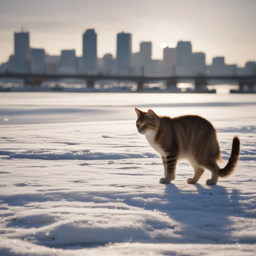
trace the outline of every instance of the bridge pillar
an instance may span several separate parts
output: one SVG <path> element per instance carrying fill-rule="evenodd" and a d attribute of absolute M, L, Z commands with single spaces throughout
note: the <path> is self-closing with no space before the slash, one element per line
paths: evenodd
<path fill-rule="evenodd" d="M 32 85 L 31 81 L 29 80 L 24 80 L 23 84 L 25 85 L 23 86 L 27 86 Z"/>
<path fill-rule="evenodd" d="M 239 82 L 239 92 L 244 92 L 244 83 L 243 82 Z"/>
<path fill-rule="evenodd" d="M 144 82 L 140 81 L 138 81 L 137 84 L 137 90 L 138 92 L 143 90 L 143 88 Z"/>
<path fill-rule="evenodd" d="M 254 92 L 254 83 L 250 83 L 248 84 L 249 90 L 249 92 Z"/>
<path fill-rule="evenodd" d="M 167 88 L 167 90 L 170 90 L 175 91 L 177 88 L 177 81 L 172 80 L 174 81 L 167 80 L 166 84 Z"/>
<path fill-rule="evenodd" d="M 31 78 L 27 79 L 25 79 L 24 82 L 24 86 L 33 86 L 31 87 L 39 86 L 40 87 L 43 81 L 41 80 L 35 80 Z"/>
<path fill-rule="evenodd" d="M 255 86 L 254 82 L 239 82 L 239 92 L 244 93 L 242 92 L 247 92 L 251 93 L 254 92 L 254 86 Z M 244 86 L 247 85 L 248 87 L 248 91 L 247 90 L 245 91 L 245 90 Z"/>
<path fill-rule="evenodd" d="M 95 82 L 96 81 L 91 80 L 87 80 L 87 87 L 90 88 L 94 88 Z"/>
<path fill-rule="evenodd" d="M 207 89 L 207 87 L 206 87 L 208 83 L 207 84 L 207 80 L 203 78 L 199 78 L 201 79 L 195 79 L 195 84 L 194 82 L 195 87 L 195 91 L 198 92 L 206 91 Z"/>

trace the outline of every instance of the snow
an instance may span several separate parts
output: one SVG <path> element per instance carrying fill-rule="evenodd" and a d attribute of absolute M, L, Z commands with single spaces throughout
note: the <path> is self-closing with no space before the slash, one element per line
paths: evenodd
<path fill-rule="evenodd" d="M 0 93 L 0 218 L 0 255 L 256 255 L 256 249 L 256 155 L 255 141 L 256 137 L 256 103 L 254 95 L 196 95 L 159 94 L 63 93 L 12 93 Z M 185 161 L 178 164 L 176 180 L 171 184 L 159 184 L 159 179 L 164 175 L 160 156 L 148 144 L 144 136 L 137 133 L 135 123 L 136 116 L 134 106 L 145 110 L 151 108 L 158 114 L 174 116 L 184 114 L 198 114 L 210 120 L 216 127 L 225 165 L 231 151 L 232 137 L 238 135 L 241 141 L 241 155 L 237 168 L 231 177 L 220 179 L 217 186 L 208 186 L 204 183 L 211 175 L 207 170 L 196 185 L 185 184 L 186 178 L 193 175 L 192 167 Z"/>

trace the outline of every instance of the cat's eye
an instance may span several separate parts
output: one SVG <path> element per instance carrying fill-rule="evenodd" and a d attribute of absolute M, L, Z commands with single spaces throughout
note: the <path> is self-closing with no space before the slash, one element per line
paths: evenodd
<path fill-rule="evenodd" d="M 139 124 L 136 124 L 137 128 L 139 128 Z"/>

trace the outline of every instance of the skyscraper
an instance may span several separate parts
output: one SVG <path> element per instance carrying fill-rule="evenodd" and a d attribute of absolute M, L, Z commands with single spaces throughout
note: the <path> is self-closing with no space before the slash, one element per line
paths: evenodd
<path fill-rule="evenodd" d="M 94 29 L 87 29 L 85 33 L 83 35 L 83 71 L 87 73 L 89 72 L 96 73 L 97 71 L 97 34 L 96 34 Z"/>
<path fill-rule="evenodd" d="M 205 74 L 206 70 L 205 54 L 202 52 L 198 52 L 196 53 L 192 53 L 192 69 L 193 75 L 200 75 L 198 74 L 202 75 Z"/>
<path fill-rule="evenodd" d="M 140 51 L 141 55 L 142 65 L 144 65 L 144 66 L 150 63 L 152 54 L 152 43 L 150 42 L 141 42 L 140 45 Z"/>
<path fill-rule="evenodd" d="M 14 37 L 14 56 L 12 56 L 10 60 L 11 68 L 14 72 L 22 73 L 26 73 L 31 71 L 31 56 L 29 40 L 29 34 L 30 33 L 26 32 L 21 31 L 23 32 L 15 32 Z"/>
<path fill-rule="evenodd" d="M 226 70 L 225 57 L 221 57 L 223 56 L 219 57 L 214 57 L 212 60 L 212 66 L 211 64 L 210 69 L 211 75 L 224 75 L 226 74 Z"/>
<path fill-rule="evenodd" d="M 122 32 L 117 34 L 117 45 L 116 64 L 116 70 L 117 74 L 128 74 L 130 71 L 131 65 L 131 61 L 132 47 L 131 42 L 132 38 L 131 34 Z"/>
<path fill-rule="evenodd" d="M 244 67 L 245 71 L 245 74 L 248 75 L 252 76 L 256 76 L 256 62 L 254 61 L 250 61 L 245 64 L 245 69 Z"/>
<path fill-rule="evenodd" d="M 77 69 L 77 60 L 75 50 L 62 50 L 61 53 L 58 70 L 58 73 L 76 73 Z"/>
<path fill-rule="evenodd" d="M 45 58 L 45 73 L 48 74 L 55 74 L 57 71 L 58 65 L 60 61 L 60 56 L 56 56 L 48 55 L 46 53 Z"/>
<path fill-rule="evenodd" d="M 34 73 L 44 73 L 45 69 L 45 50 L 43 49 L 39 49 L 31 48 L 32 65 L 33 74 Z"/>
<path fill-rule="evenodd" d="M 131 61 L 131 65 L 132 67 L 135 71 L 135 73 L 140 74 L 141 72 L 141 67 L 142 63 L 141 52 L 135 52 L 137 53 L 132 53 Z"/>
<path fill-rule="evenodd" d="M 177 73 L 180 75 L 190 75 L 192 72 L 192 47 L 191 42 L 187 41 L 188 42 L 183 41 L 179 41 L 177 45 Z"/>
<path fill-rule="evenodd" d="M 106 73 L 111 73 L 113 72 L 114 64 L 114 60 L 112 54 L 108 53 L 110 54 L 105 54 L 103 57 L 103 72 Z"/>
<path fill-rule="evenodd" d="M 176 56 L 176 48 L 172 48 L 166 47 L 163 50 L 163 61 L 164 73 L 167 75 L 175 75 L 177 59 Z"/>
<path fill-rule="evenodd" d="M 216 57 L 212 59 L 212 65 L 208 68 L 210 68 L 210 74 L 213 75 L 226 75 L 231 76 L 236 74 L 237 72 L 237 65 L 234 64 L 228 65 L 225 64 L 225 57 L 221 57 Z"/>

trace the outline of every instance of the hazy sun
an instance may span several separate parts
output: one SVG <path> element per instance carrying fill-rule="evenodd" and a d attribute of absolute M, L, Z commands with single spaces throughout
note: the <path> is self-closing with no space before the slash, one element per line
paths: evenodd
<path fill-rule="evenodd" d="M 165 43 L 161 43 L 161 48 L 166 48 L 167 46 L 167 44 Z"/>

